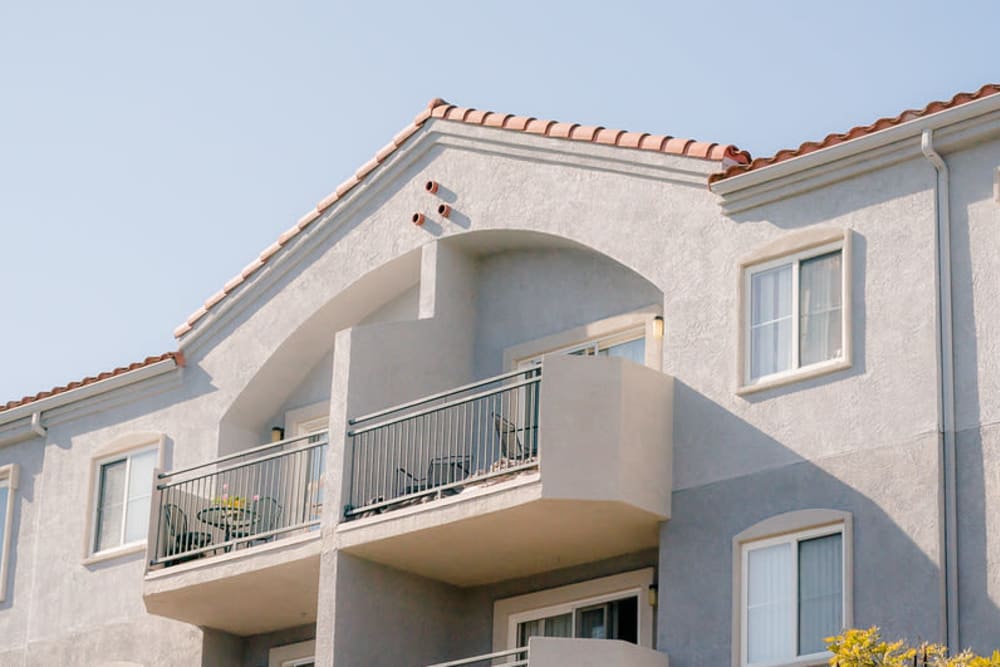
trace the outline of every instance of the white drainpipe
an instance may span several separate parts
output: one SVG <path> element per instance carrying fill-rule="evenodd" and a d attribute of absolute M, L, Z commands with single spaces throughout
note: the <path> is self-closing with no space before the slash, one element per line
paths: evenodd
<path fill-rule="evenodd" d="M 938 388 L 939 404 L 938 428 L 941 435 L 942 489 L 941 518 L 944 536 L 944 552 L 942 556 L 944 575 L 944 625 L 947 646 L 954 656 L 960 649 L 959 633 L 957 511 L 957 496 L 954 353 L 950 240 L 951 236 L 948 168 L 942 157 L 933 148 L 933 129 L 924 129 L 921 138 L 921 148 L 924 155 L 936 170 L 935 206 L 937 265 L 936 279 L 938 290 L 938 347 L 937 352 L 940 383 Z"/>
<path fill-rule="evenodd" d="M 40 437 L 44 439 L 47 435 L 47 429 L 41 425 L 41 412 L 33 412 L 31 418 L 30 426 L 32 431 Z"/>

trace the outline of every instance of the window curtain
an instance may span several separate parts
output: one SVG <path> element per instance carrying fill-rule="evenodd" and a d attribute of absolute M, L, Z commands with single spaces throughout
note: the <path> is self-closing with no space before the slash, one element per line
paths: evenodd
<path fill-rule="evenodd" d="M 842 349 L 842 254 L 838 251 L 802 261 L 800 271 L 800 365 L 806 365 L 840 357 Z"/>
<path fill-rule="evenodd" d="M 793 589 L 794 579 L 789 574 L 792 568 L 792 544 L 787 543 L 748 551 L 747 556 L 747 659 L 749 663 L 768 663 L 793 657 L 795 644 L 793 618 L 794 593 Z"/>
<path fill-rule="evenodd" d="M 129 478 L 127 506 L 125 516 L 125 544 L 146 539 L 150 510 L 150 506 L 152 491 L 152 478 L 157 459 L 157 451 L 148 451 L 136 455 L 131 458 L 131 464 L 129 468 Z"/>
<path fill-rule="evenodd" d="M 751 378 L 757 378 L 791 368 L 792 358 L 792 264 L 751 275 L 751 331 L 750 356 Z"/>
<path fill-rule="evenodd" d="M 798 655 L 807 655 L 827 650 L 823 638 L 840 633 L 843 619 L 842 604 L 842 535 L 836 534 L 799 542 L 798 624 L 799 630 Z"/>

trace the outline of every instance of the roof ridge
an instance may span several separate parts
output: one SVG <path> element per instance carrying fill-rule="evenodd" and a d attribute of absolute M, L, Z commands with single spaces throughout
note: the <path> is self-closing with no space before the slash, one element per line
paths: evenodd
<path fill-rule="evenodd" d="M 422 111 L 371 159 L 303 216 L 218 291 L 211 296 L 179 326 L 174 331 L 175 338 L 179 339 L 193 329 L 194 325 L 229 294 L 234 291 L 281 249 L 362 181 L 369 174 L 397 150 L 430 119 L 450 121 L 529 133 L 552 138 L 582 141 L 618 147 L 651 151 L 681 156 L 722 162 L 723 166 L 750 162 L 751 154 L 732 145 L 678 138 L 667 135 L 657 135 L 553 121 L 455 106 L 438 96 L 430 100 Z"/>
<path fill-rule="evenodd" d="M 732 164 L 724 170 L 709 177 L 709 184 L 751 171 L 757 170 L 781 162 L 875 133 L 879 131 L 941 112 L 986 97 L 1000 93 L 1000 84 L 995 83 L 984 85 L 974 92 L 961 92 L 954 95 L 950 100 L 930 102 L 921 109 L 908 109 L 894 116 L 880 118 L 867 125 L 854 127 L 845 132 L 829 134 L 821 140 L 804 142 L 796 148 L 781 149 L 771 156 L 755 158 L 743 164 Z"/>
<path fill-rule="evenodd" d="M 172 358 L 177 365 L 183 367 L 185 363 L 184 354 L 179 351 L 174 351 L 155 356 L 150 356 L 141 361 L 100 373 L 95 376 L 89 376 L 77 381 L 72 382 L 16 400 L 9 401 L 4 404 L 0 404 L 0 414 L 6 411 L 89 385 L 167 360 Z"/>

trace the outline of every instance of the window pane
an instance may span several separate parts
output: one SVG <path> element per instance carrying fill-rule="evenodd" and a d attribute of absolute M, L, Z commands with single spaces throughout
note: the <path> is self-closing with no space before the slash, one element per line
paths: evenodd
<path fill-rule="evenodd" d="M 616 639 L 630 642 L 634 644 L 638 644 L 638 598 L 633 596 L 622 600 L 618 600 L 609 604 L 608 638 Z"/>
<path fill-rule="evenodd" d="M 539 619 L 518 624 L 518 647 L 527 646 L 530 637 L 537 636 L 542 636 L 542 627 L 543 621 Z"/>
<path fill-rule="evenodd" d="M 754 328 L 751 333 L 751 379 L 756 378 L 786 370 L 792 366 L 792 349 L 791 344 L 792 330 L 792 318 L 786 319 Z"/>
<path fill-rule="evenodd" d="M 806 365 L 839 357 L 842 353 L 842 286 L 841 251 L 828 254 L 802 261 L 800 267 L 800 365 Z"/>
<path fill-rule="evenodd" d="M 645 364 L 645 338 L 639 338 L 634 340 L 609 346 L 599 351 L 599 355 L 603 356 L 620 357 L 641 365 Z"/>
<path fill-rule="evenodd" d="M 601 604 L 595 607 L 584 608 L 577 611 L 577 638 L 602 639 L 607 638 L 606 621 L 606 605 Z"/>
<path fill-rule="evenodd" d="M 129 473 L 128 493 L 129 497 L 126 506 L 124 543 L 129 543 L 143 540 L 146 536 L 150 510 L 150 502 L 152 487 L 152 477 L 157 459 L 157 454 L 155 450 L 139 453 L 131 457 Z"/>
<path fill-rule="evenodd" d="M 6 519 L 7 505 L 10 501 L 9 486 L 6 481 L 0 483 L 0 562 L 1 564 L 6 554 L 3 551 L 6 526 Z"/>
<path fill-rule="evenodd" d="M 749 551 L 747 555 L 747 658 L 750 663 L 770 662 L 792 658 L 795 650 L 793 615 L 793 588 L 794 580 L 790 572 L 792 565 L 792 545 L 787 543 Z"/>
<path fill-rule="evenodd" d="M 806 655 L 826 650 L 823 639 L 841 631 L 843 622 L 842 607 L 842 535 L 837 534 L 799 542 L 799 612 L 798 616 L 799 636 L 798 655 Z"/>
<path fill-rule="evenodd" d="M 751 283 L 751 312 L 750 371 L 751 379 L 786 370 L 791 367 L 792 361 L 791 333 L 792 329 L 792 265 L 787 265 L 752 275 Z"/>
<path fill-rule="evenodd" d="M 125 459 L 102 465 L 100 471 L 97 516 L 97 529 L 95 537 L 95 551 L 100 551 L 120 544 L 123 513 L 123 502 L 125 487 L 126 462 Z"/>
<path fill-rule="evenodd" d="M 572 613 L 568 613 L 551 617 L 545 619 L 545 630 L 544 635 L 547 637 L 572 637 Z"/>

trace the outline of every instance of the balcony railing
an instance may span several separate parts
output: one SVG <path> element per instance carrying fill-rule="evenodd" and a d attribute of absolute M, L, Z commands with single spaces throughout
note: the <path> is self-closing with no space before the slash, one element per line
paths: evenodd
<path fill-rule="evenodd" d="M 500 375 L 350 420 L 349 441 L 350 472 L 347 481 L 349 489 L 345 518 L 349 519 L 378 513 L 427 498 L 456 494 L 466 487 L 538 466 L 538 413 L 542 367 L 533 367 Z"/>
<path fill-rule="evenodd" d="M 214 555 L 279 539 L 292 533 L 313 529 L 319 525 L 323 499 L 322 478 L 329 433 L 321 432 L 288 439 L 228 455 L 200 465 L 158 474 L 152 506 L 153 515 L 150 528 L 151 566 L 169 566 L 206 556 Z"/>
<path fill-rule="evenodd" d="M 504 667 L 526 667 L 529 663 L 529 654 L 528 647 L 523 647 L 442 663 L 438 663 L 428 667 L 449 667 L 472 666 L 502 665 Z"/>

